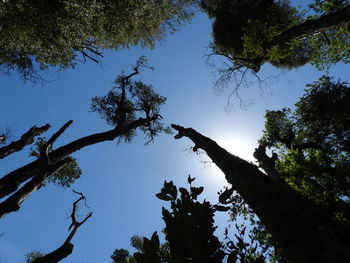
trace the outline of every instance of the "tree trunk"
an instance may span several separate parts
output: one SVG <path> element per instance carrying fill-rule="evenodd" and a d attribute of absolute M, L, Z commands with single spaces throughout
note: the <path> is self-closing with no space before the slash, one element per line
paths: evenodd
<path fill-rule="evenodd" d="M 285 43 L 294 39 L 299 39 L 316 33 L 325 31 L 341 25 L 350 21 L 350 6 L 346 7 L 334 12 L 327 15 L 322 16 L 317 19 L 311 20 L 307 20 L 303 23 L 292 27 L 286 30 L 277 36 L 265 46 L 265 50 L 269 50 L 273 47 L 277 45 Z"/>
<path fill-rule="evenodd" d="M 257 215 L 265 226 L 282 248 L 284 257 L 289 261 L 297 263 L 302 263 L 319 262 L 317 263 L 342 262 L 346 258 L 350 258 L 350 243 L 349 228 L 344 227 L 335 221 L 320 208 L 294 191 L 287 185 L 280 181 L 273 180 L 259 170 L 257 166 L 231 154 L 221 147 L 214 141 L 202 135 L 191 128 L 186 128 L 176 125 L 171 125 L 179 133 L 174 137 L 178 139 L 184 136 L 192 140 L 195 145 L 193 149 L 196 150 L 200 148 L 204 150 L 216 165 L 222 170 L 227 180 L 233 187 L 244 199 Z"/>

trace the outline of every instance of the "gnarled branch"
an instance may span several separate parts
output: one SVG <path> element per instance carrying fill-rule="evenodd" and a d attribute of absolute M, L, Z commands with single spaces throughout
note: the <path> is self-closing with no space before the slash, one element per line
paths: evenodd
<path fill-rule="evenodd" d="M 46 131 L 50 128 L 50 124 L 46 124 L 46 125 L 39 127 L 33 126 L 35 127 L 30 128 L 27 132 L 23 134 L 19 140 L 11 142 L 9 145 L 4 146 L 0 148 L 0 159 L 2 159 L 11 154 L 15 152 L 20 151 L 26 146 L 34 142 L 34 137 L 35 137 L 41 134 Z"/>
<path fill-rule="evenodd" d="M 74 191 L 76 193 L 81 196 L 73 203 L 73 210 L 72 208 L 71 218 L 72 222 L 70 226 L 69 227 L 69 231 L 73 226 L 73 229 L 68 236 L 64 242 L 60 247 L 44 256 L 36 258 L 32 263 L 56 263 L 60 261 L 68 256 L 72 253 L 74 246 L 70 241 L 71 241 L 74 235 L 80 226 L 86 222 L 92 215 L 92 212 L 89 212 L 82 221 L 78 222 L 76 219 L 76 212 L 77 206 L 79 202 L 86 199 L 84 195 L 81 193 Z"/>

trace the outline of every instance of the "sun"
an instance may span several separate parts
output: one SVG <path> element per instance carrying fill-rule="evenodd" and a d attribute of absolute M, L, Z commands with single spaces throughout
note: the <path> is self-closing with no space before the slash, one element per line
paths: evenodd
<path fill-rule="evenodd" d="M 232 154 L 241 158 L 249 162 L 255 163 L 255 158 L 253 157 L 253 153 L 256 146 L 248 142 L 251 141 L 243 137 L 221 136 L 223 135 L 214 137 L 219 146 L 225 149 Z M 209 185 L 216 189 L 221 189 L 222 187 L 227 185 L 227 181 L 223 173 L 215 164 L 211 162 L 210 158 L 206 156 L 201 156 L 201 160 L 204 164 L 202 172 L 205 174 Z"/>
<path fill-rule="evenodd" d="M 221 147 L 225 149 L 229 152 L 247 161 L 254 162 L 255 162 L 255 158 L 253 156 L 255 146 L 251 143 L 248 143 L 248 140 L 243 137 L 237 138 L 233 138 L 229 136 L 220 136 L 216 141 Z"/>

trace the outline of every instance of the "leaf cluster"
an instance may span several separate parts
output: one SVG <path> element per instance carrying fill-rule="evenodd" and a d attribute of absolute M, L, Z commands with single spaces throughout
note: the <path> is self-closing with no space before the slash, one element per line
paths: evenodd
<path fill-rule="evenodd" d="M 263 253 L 259 252 L 258 241 L 251 239 L 251 243 L 246 241 L 246 229 L 236 224 L 236 229 L 233 240 L 229 236 L 228 228 L 225 229 L 224 242 L 221 242 L 214 234 L 216 227 L 214 224 L 214 216 L 216 212 L 226 212 L 230 210 L 233 201 L 233 188 L 226 188 L 218 193 L 218 203 L 214 205 L 207 201 L 198 202 L 198 197 L 203 193 L 204 187 L 196 187 L 192 185 L 195 178 L 188 176 L 189 189 L 183 188 L 177 188 L 172 181 L 165 182 L 160 192 L 156 194 L 156 197 L 165 201 L 170 202 L 170 210 L 163 207 L 162 211 L 163 219 L 166 225 L 163 231 L 166 242 L 161 245 L 157 232 L 153 233 L 151 239 L 143 238 L 136 236 L 132 237 L 131 245 L 138 250 L 132 257 L 123 250 L 116 250 L 112 257 L 114 257 L 116 253 L 124 256 L 122 261 L 113 261 L 116 263 L 127 263 L 131 262 L 144 263 L 173 263 L 196 262 L 260 263 L 265 262 L 266 257 Z"/>
<path fill-rule="evenodd" d="M 295 105 L 296 109 L 293 113 L 289 108 L 275 111 L 267 111 L 264 134 L 260 142 L 278 152 L 278 160 L 275 167 L 283 179 L 295 189 L 315 202 L 333 208 L 338 206 L 350 197 L 350 157 L 349 152 L 350 132 L 350 113 L 347 106 L 350 102 L 350 89 L 346 82 L 335 81 L 327 76 L 323 76 L 317 81 L 308 85 L 304 94 Z"/>
<path fill-rule="evenodd" d="M 74 184 L 75 180 L 79 179 L 82 173 L 82 171 L 79 166 L 75 157 L 69 156 L 70 161 L 67 163 L 60 169 L 54 172 L 47 180 L 48 183 L 52 183 L 64 188 L 69 187 L 73 184 Z M 40 158 L 40 152 L 42 147 L 47 141 L 48 140 L 44 137 L 39 137 L 34 144 L 34 147 L 31 147 L 29 151 L 29 156 L 32 157 Z M 52 152 L 52 146 L 48 146 L 48 152 Z"/>
<path fill-rule="evenodd" d="M 92 112 L 97 112 L 102 118 L 106 120 L 107 124 L 120 129 L 127 126 L 133 122 L 141 118 L 147 120 L 147 124 L 140 127 L 141 131 L 146 135 L 147 143 L 153 140 L 154 137 L 161 132 L 170 133 L 170 129 L 161 123 L 160 106 L 166 102 L 166 98 L 155 92 L 152 85 L 143 83 L 142 81 L 134 81 L 131 78 L 138 74 L 140 69 L 148 66 L 146 57 L 141 57 L 133 68 L 134 70 L 131 74 L 127 75 L 123 73 L 116 78 L 114 82 L 114 87 L 104 96 L 97 96 L 92 98 L 90 108 Z M 121 136 L 120 141 L 130 142 L 136 135 L 136 129 L 132 129 L 127 133 Z"/>

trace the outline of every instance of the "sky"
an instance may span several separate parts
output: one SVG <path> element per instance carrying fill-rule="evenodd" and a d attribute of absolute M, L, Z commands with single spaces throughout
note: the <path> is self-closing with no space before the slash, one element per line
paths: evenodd
<path fill-rule="evenodd" d="M 241 108 L 238 99 L 232 97 L 230 111 L 224 110 L 233 85 L 220 92 L 213 88 L 216 77 L 214 70 L 206 61 L 207 48 L 211 38 L 211 24 L 204 14 L 198 14 L 193 21 L 159 43 L 154 50 L 141 49 L 136 47 L 116 52 L 106 52 L 101 64 L 90 63 L 78 64 L 76 68 L 58 72 L 50 72 L 44 76 L 49 81 L 42 86 L 22 82 L 16 73 L 0 76 L 2 122 L 0 128 L 8 128 L 15 140 L 32 126 L 49 123 L 52 128 L 44 135 L 48 137 L 71 118 L 74 122 L 53 146 L 58 147 L 83 136 L 111 129 L 98 115 L 89 111 L 91 97 L 104 95 L 112 86 L 113 79 L 123 70 L 127 73 L 138 57 L 145 55 L 155 70 L 145 70 L 140 77 L 145 83 L 153 84 L 155 90 L 167 98 L 167 103 L 162 108 L 161 113 L 166 124 L 174 123 L 193 128 L 216 141 L 230 152 L 250 161 L 254 161 L 252 155 L 263 130 L 265 109 L 271 110 L 292 107 L 302 94 L 306 84 L 315 81 L 323 74 L 308 65 L 288 72 L 282 72 L 267 65 L 262 68 L 261 76 L 267 79 L 269 87 L 260 88 L 254 83 L 240 91 L 240 95 L 249 105 Z M 173 181 L 179 187 L 185 186 L 188 174 L 196 178 L 195 185 L 205 187 L 203 198 L 217 203 L 217 193 L 226 183 L 222 173 L 215 167 L 207 162 L 205 155 L 198 155 L 190 151 L 191 143 L 188 139 L 175 140 L 172 135 L 159 135 L 152 144 L 145 146 L 145 141 L 141 134 L 130 144 L 118 144 L 114 142 L 105 142 L 85 148 L 74 154 L 83 172 L 82 177 L 68 190 L 49 184 L 31 195 L 22 205 L 20 210 L 0 220 L 0 263 L 24 262 L 24 254 L 34 250 L 49 252 L 59 247 L 68 235 L 69 217 L 72 204 L 77 198 L 72 189 L 84 193 L 93 215 L 79 230 L 73 240 L 74 250 L 71 256 L 61 262 L 93 263 L 111 262 L 110 256 L 116 248 L 130 248 L 129 239 L 133 234 L 150 237 L 154 231 L 160 232 L 164 226 L 161 216 L 161 208 L 168 204 L 154 197 L 162 187 L 164 180 Z M 5 174 L 33 160 L 27 157 L 28 147 L 23 151 L 2 160 L 0 172 Z M 348 66 L 338 65 L 331 68 L 330 74 L 345 81 Z M 227 224 L 228 217 L 222 215 L 217 217 L 218 233 L 222 232 Z M 80 213 L 83 217 L 87 211 L 82 207 Z"/>

